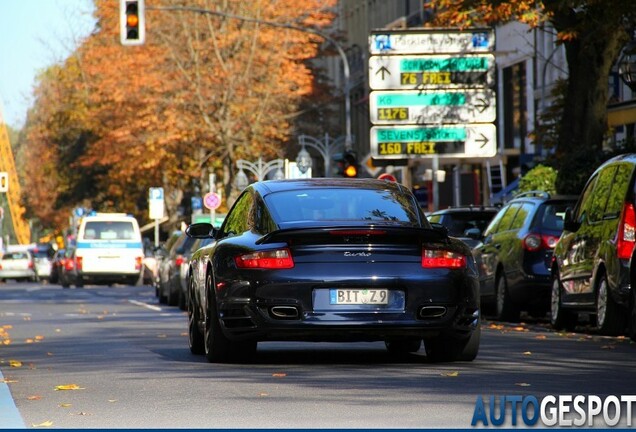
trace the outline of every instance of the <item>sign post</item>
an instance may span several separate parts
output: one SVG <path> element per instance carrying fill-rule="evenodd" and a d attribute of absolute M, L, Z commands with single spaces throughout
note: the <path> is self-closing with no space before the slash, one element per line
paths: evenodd
<path fill-rule="evenodd" d="M 149 218 L 154 219 L 155 223 L 154 236 L 154 246 L 157 247 L 159 246 L 159 220 L 164 217 L 164 191 L 162 187 L 155 187 L 149 189 Z"/>

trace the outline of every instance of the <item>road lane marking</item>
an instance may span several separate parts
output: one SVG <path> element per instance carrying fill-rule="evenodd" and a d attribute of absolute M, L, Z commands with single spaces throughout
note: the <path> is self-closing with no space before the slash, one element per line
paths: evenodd
<path fill-rule="evenodd" d="M 7 383 L 6 383 L 1 371 L 0 372 L 0 427 L 4 428 L 25 429 L 26 427 L 22 418 L 16 406 Z"/>
<path fill-rule="evenodd" d="M 157 306 L 152 305 L 142 302 L 135 300 L 129 300 L 128 299 L 129 303 L 146 308 L 147 308 L 154 311 L 162 311 L 162 308 Z"/>

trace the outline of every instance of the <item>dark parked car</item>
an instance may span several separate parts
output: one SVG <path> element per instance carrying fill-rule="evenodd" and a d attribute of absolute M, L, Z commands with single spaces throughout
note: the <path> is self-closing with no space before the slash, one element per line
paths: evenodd
<path fill-rule="evenodd" d="M 470 205 L 469 206 L 453 207 L 433 212 L 427 216 L 430 223 L 440 223 L 446 227 L 450 236 L 456 237 L 468 244 L 472 248 L 476 247 L 480 242 L 481 235 L 485 230 L 490 222 L 500 209 L 499 207 L 476 206 Z"/>
<path fill-rule="evenodd" d="M 181 300 L 182 294 L 180 273 L 186 271 L 187 257 L 190 253 L 190 250 L 196 239 L 187 236 L 185 232 L 180 232 L 172 236 L 177 238 L 171 239 L 166 243 L 167 253 L 161 260 L 158 271 L 159 283 L 158 290 L 160 303 L 165 303 L 171 306 L 175 306 L 181 304 L 185 307 L 185 301 Z"/>
<path fill-rule="evenodd" d="M 551 324 L 557 328 L 571 328 L 576 324 L 579 311 L 592 314 L 599 332 L 608 335 L 624 334 L 627 325 L 631 339 L 636 340 L 636 274 L 633 267 L 636 237 L 635 182 L 636 154 L 626 154 L 612 159 L 600 166 L 590 177 L 575 207 L 567 212 L 564 231 L 555 250 L 552 273 L 553 277 L 551 304 Z"/>
<path fill-rule="evenodd" d="M 65 249 L 58 249 L 54 254 L 51 263 L 51 270 L 49 280 L 50 283 L 59 283 L 59 276 L 61 272 L 64 265 L 64 261 Z"/>
<path fill-rule="evenodd" d="M 484 232 L 483 241 L 473 251 L 479 269 L 482 306 L 494 306 L 493 311 L 496 319 L 510 321 L 518 321 L 522 310 L 538 316 L 545 314 L 549 311 L 551 279 L 550 270 L 553 251 L 563 229 L 563 219 L 567 207 L 576 203 L 576 197 L 561 197 L 538 191 L 533 191 L 520 194 L 510 201 L 500 210 Z"/>
<path fill-rule="evenodd" d="M 207 223 L 192 224 L 186 231 L 192 237 L 214 240 L 195 252 L 190 262 L 188 315 L 190 350 L 196 354 L 205 354 L 210 362 L 245 360 L 256 351 L 258 341 L 283 340 L 338 341 L 384 341 L 389 352 L 402 354 L 419 351 L 423 339 L 427 357 L 432 361 L 474 360 L 478 352 L 480 337 L 480 318 L 477 274 L 470 250 L 466 244 L 447 235 L 447 230 L 441 225 L 432 226 L 426 219 L 411 191 L 397 183 L 371 179 L 324 179 L 266 181 L 252 184 L 239 196 L 219 230 Z"/>

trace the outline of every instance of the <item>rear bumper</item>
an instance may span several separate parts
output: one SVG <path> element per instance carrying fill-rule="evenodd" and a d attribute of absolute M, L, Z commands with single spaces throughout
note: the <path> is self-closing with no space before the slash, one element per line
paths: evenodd
<path fill-rule="evenodd" d="M 133 273 L 110 273 L 88 272 L 79 272 L 77 275 L 77 279 L 85 283 L 105 284 L 106 283 L 124 283 L 129 284 L 137 281 L 141 276 L 141 270 Z"/>

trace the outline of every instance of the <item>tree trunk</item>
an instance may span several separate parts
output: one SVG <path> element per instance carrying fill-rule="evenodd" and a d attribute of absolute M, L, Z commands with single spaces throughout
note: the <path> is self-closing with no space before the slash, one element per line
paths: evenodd
<path fill-rule="evenodd" d="M 609 75 L 613 65 L 628 37 L 627 33 L 619 22 L 599 21 L 604 23 L 591 31 L 581 31 L 579 38 L 564 43 L 569 70 L 568 87 L 565 99 L 565 108 L 559 133 L 559 140 L 556 155 L 559 173 L 556 184 L 558 192 L 566 194 L 579 194 L 588 177 L 602 160 L 603 140 L 608 129 L 607 118 L 607 105 L 609 98 Z M 569 20 L 568 25 L 573 25 Z"/>

